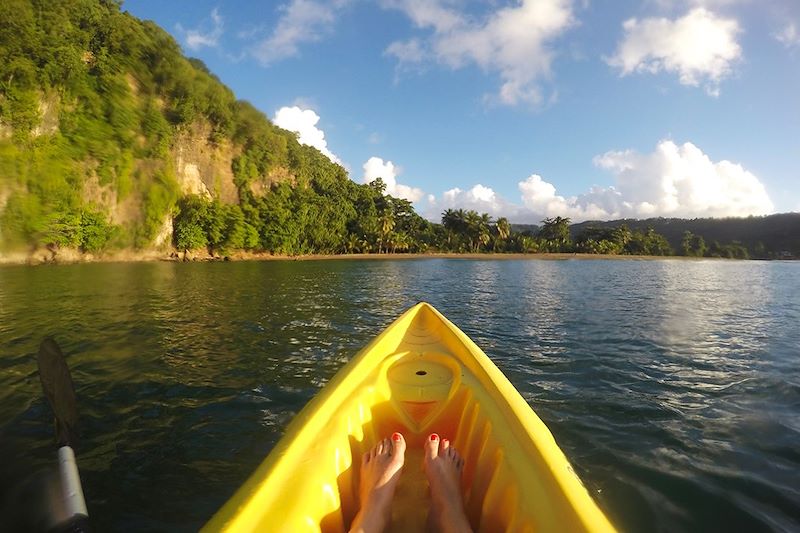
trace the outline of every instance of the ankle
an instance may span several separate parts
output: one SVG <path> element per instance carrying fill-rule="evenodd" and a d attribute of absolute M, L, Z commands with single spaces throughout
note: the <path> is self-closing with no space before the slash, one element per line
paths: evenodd
<path fill-rule="evenodd" d="M 440 516 L 440 531 L 447 533 L 465 533 L 473 531 L 467 519 L 462 506 L 458 506 L 458 508 L 450 508 L 443 510 Z"/>
<path fill-rule="evenodd" d="M 387 525 L 391 511 L 392 495 L 391 491 L 386 490 L 386 487 L 380 487 L 371 491 L 367 497 L 362 500 L 362 505 L 360 510 L 353 521 L 351 528 L 351 533 L 356 532 L 367 533 L 380 532 L 384 530 Z"/>

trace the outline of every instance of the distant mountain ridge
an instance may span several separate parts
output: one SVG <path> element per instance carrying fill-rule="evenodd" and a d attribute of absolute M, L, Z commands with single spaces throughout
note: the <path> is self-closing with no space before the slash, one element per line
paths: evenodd
<path fill-rule="evenodd" d="M 686 232 L 702 236 L 708 244 L 715 242 L 724 243 L 739 242 L 748 249 L 753 257 L 771 257 L 786 256 L 786 251 L 793 257 L 800 257 L 800 213 L 784 213 L 761 216 L 687 219 L 662 217 L 645 219 L 621 219 L 606 221 L 586 221 L 570 225 L 570 234 L 573 240 L 588 228 L 614 228 L 625 225 L 632 231 L 644 231 L 650 228 L 665 237 L 674 250 L 679 251 Z M 533 235 L 538 233 L 540 226 L 533 224 L 511 224 L 512 231 Z"/>
<path fill-rule="evenodd" d="M 652 218 L 643 220 L 623 219 L 612 221 L 589 221 L 573 224 L 570 229 L 575 236 L 588 227 L 614 227 L 625 224 L 632 230 L 644 230 L 651 228 L 665 237 L 674 249 L 679 250 L 686 231 L 703 237 L 707 243 L 717 242 L 726 243 L 737 241 L 749 249 L 756 258 L 769 250 L 775 253 L 788 252 L 796 257 L 800 257 L 800 213 L 785 213 L 762 216 L 754 216 L 739 218 L 702 218 L 690 219 L 668 218 Z"/>

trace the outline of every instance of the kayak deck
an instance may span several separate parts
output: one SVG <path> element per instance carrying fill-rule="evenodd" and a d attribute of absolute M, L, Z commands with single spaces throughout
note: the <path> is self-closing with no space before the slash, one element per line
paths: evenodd
<path fill-rule="evenodd" d="M 471 340 L 428 304 L 421 303 L 409 310 L 355 357 L 290 424 L 284 437 L 251 477 L 207 525 L 205 530 L 346 531 L 358 510 L 358 488 L 360 457 L 380 439 L 398 431 L 404 434 L 408 445 L 405 463 L 393 504 L 390 531 L 423 531 L 430 503 L 422 462 L 422 443 L 432 431 L 450 439 L 465 460 L 462 485 L 466 514 L 474 531 L 614 531 L 610 524 L 583 487 L 548 430 L 506 378 Z"/>

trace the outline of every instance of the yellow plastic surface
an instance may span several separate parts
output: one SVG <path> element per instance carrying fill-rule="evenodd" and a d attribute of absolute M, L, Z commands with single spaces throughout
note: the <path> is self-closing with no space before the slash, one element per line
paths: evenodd
<path fill-rule="evenodd" d="M 548 429 L 492 361 L 462 332 L 430 305 L 422 302 L 405 313 L 353 358 L 294 419 L 281 440 L 248 480 L 205 526 L 203 531 L 346 532 L 357 511 L 360 457 L 380 439 L 400 430 L 408 443 L 405 465 L 395 497 L 389 531 L 423 531 L 430 500 L 422 467 L 422 442 L 432 431 L 450 439 L 465 459 L 462 487 L 468 519 L 476 532 L 591 531 L 596 532 L 615 531 L 580 482 Z"/>

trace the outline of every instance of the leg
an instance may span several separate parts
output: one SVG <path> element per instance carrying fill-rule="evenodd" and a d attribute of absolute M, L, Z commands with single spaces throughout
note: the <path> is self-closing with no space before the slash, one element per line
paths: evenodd
<path fill-rule="evenodd" d="M 391 503 L 404 461 L 406 445 L 404 438 L 400 433 L 394 433 L 390 439 L 386 438 L 378 442 L 374 448 L 363 455 L 361 466 L 359 492 L 360 509 L 355 518 L 350 529 L 351 533 L 379 533 L 386 527 L 391 516 Z"/>
<path fill-rule="evenodd" d="M 471 532 L 471 528 L 465 514 L 460 482 L 464 464 L 463 460 L 456 450 L 450 445 L 448 439 L 439 439 L 438 434 L 432 434 L 425 444 L 425 454 L 424 465 L 431 492 L 432 505 L 429 524 L 439 531 L 450 533 L 460 533 Z"/>

